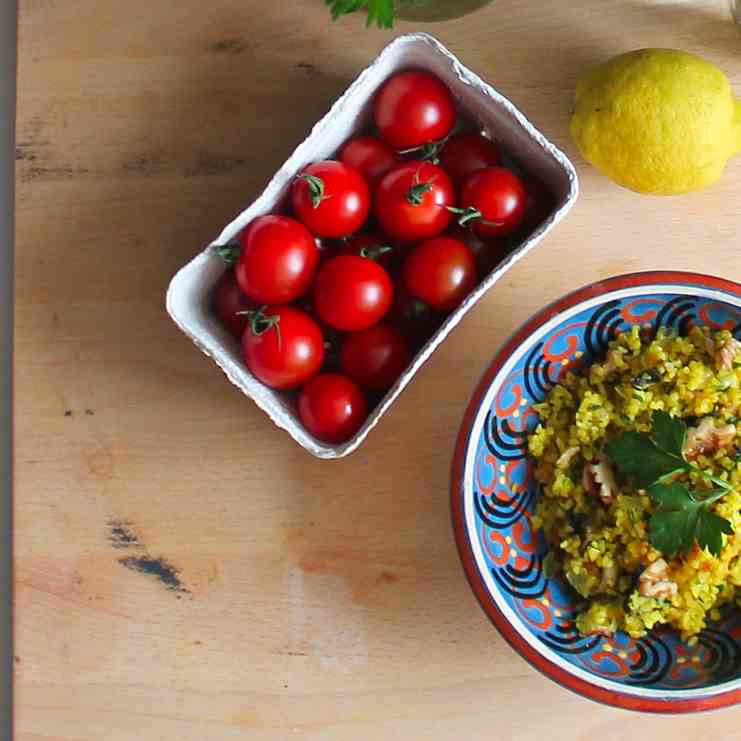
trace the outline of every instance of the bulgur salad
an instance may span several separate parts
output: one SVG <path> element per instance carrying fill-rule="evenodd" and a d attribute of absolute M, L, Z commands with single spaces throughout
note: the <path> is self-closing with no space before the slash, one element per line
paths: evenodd
<path fill-rule="evenodd" d="M 696 326 L 684 337 L 662 329 L 650 337 L 637 326 L 611 340 L 604 361 L 594 363 L 580 373 L 567 372 L 536 409 L 541 421 L 527 441 L 542 491 L 533 518 L 534 527 L 542 529 L 550 549 L 544 565 L 548 571 L 560 570 L 583 601 L 575 623 L 580 633 L 610 635 L 620 630 L 637 639 L 659 625 L 671 626 L 690 640 L 724 609 L 735 607 L 741 600 L 741 519 L 741 436 L 741 344 L 729 333 Z"/>

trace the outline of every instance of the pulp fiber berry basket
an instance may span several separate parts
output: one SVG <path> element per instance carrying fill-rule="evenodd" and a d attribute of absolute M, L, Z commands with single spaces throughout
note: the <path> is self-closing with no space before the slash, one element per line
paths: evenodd
<path fill-rule="evenodd" d="M 423 364 L 471 308 L 502 276 L 514 263 L 524 257 L 570 209 L 579 193 L 575 169 L 567 157 L 541 134 L 509 100 L 460 62 L 456 56 L 429 34 L 415 33 L 402 36 L 390 43 L 350 86 L 281 167 L 258 198 L 223 229 L 217 239 L 177 273 L 170 283 L 166 301 L 169 314 L 184 333 L 221 368 L 231 382 L 238 387 L 309 452 L 321 459 L 341 458 L 356 450 Z M 553 197 L 553 208 L 535 229 L 526 234 L 450 315 L 417 353 L 405 371 L 371 411 L 365 423 L 353 437 L 340 445 L 327 444 L 311 436 L 299 421 L 294 395 L 270 389 L 251 374 L 244 363 L 240 345 L 217 320 L 211 305 L 211 293 L 226 267 L 215 248 L 233 240 L 255 218 L 265 214 L 285 211 L 291 184 L 298 173 L 311 162 L 332 158 L 347 139 L 371 128 L 373 96 L 385 80 L 395 73 L 408 68 L 424 69 L 438 76 L 449 88 L 456 101 L 460 116 L 494 138 L 519 169 L 543 182 Z"/>

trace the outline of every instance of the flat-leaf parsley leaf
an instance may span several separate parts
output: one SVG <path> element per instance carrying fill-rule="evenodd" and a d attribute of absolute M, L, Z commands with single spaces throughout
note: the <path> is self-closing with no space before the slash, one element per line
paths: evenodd
<path fill-rule="evenodd" d="M 325 4 L 329 7 L 333 20 L 337 20 L 340 16 L 354 12 L 367 7 L 367 18 L 366 25 L 370 26 L 374 21 L 380 28 L 392 28 L 395 15 L 394 0 L 325 0 Z"/>
<path fill-rule="evenodd" d="M 645 489 L 657 508 L 651 516 L 649 526 L 651 544 L 669 557 L 679 553 L 689 553 L 695 542 L 715 555 L 719 554 L 722 548 L 722 534 L 733 534 L 731 522 L 709 511 L 710 505 L 728 493 L 732 488 L 727 482 L 711 475 L 686 461 L 682 453 L 687 431 L 686 423 L 662 411 L 655 411 L 652 417 L 652 433 L 624 432 L 605 445 L 606 454 L 637 488 Z M 715 483 L 715 488 L 705 491 L 692 491 L 683 483 L 670 480 L 677 474 L 692 471 Z"/>

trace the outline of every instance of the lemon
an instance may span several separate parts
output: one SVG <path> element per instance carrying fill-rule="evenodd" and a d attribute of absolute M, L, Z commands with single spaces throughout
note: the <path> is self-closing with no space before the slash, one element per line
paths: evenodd
<path fill-rule="evenodd" d="M 691 54 L 669 49 L 644 49 L 620 55 L 588 71 L 577 85 L 574 111 L 571 121 L 571 133 L 583 157 L 619 184 L 637 192 L 659 194 L 679 194 L 706 187 L 719 179 L 729 157 L 741 151 L 741 102 L 734 100 L 728 80 L 716 66 Z"/>

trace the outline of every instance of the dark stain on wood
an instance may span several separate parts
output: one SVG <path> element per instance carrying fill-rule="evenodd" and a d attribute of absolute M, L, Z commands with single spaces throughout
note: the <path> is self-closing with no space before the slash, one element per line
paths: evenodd
<path fill-rule="evenodd" d="M 16 143 L 15 155 L 16 161 L 35 161 L 40 158 L 44 158 L 50 144 L 50 141 L 42 136 L 45 125 L 43 119 L 37 116 L 32 118 L 20 126 Z"/>
<path fill-rule="evenodd" d="M 191 165 L 186 168 L 184 173 L 186 177 L 209 176 L 225 175 L 248 166 L 247 160 L 240 158 L 226 156 L 210 155 L 201 155 Z"/>
<path fill-rule="evenodd" d="M 141 543 L 132 528 L 129 522 L 118 520 L 110 520 L 108 524 L 110 531 L 109 539 L 112 543 L 114 548 L 124 548 L 141 547 Z"/>
<path fill-rule="evenodd" d="M 121 165 L 122 170 L 133 175 L 149 177 L 157 175 L 168 174 L 181 175 L 185 177 L 213 176 L 226 175 L 249 166 L 250 162 L 245 158 L 204 153 L 197 155 L 194 160 L 186 163 L 168 163 L 162 155 L 155 153 L 137 155 L 127 160 Z"/>
<path fill-rule="evenodd" d="M 148 556 L 143 556 L 139 557 L 126 557 L 118 560 L 124 567 L 139 573 L 154 577 L 160 581 L 168 590 L 179 593 L 178 597 L 183 593 L 189 593 L 180 580 L 178 570 L 162 558 L 156 558 Z"/>
<path fill-rule="evenodd" d="M 44 179 L 67 179 L 90 173 L 87 168 L 80 167 L 77 163 L 57 160 L 54 156 L 52 149 L 52 143 L 44 134 L 46 123 L 41 117 L 34 117 L 20 126 L 15 151 L 15 159 L 19 163 L 18 172 L 19 182 L 26 183 Z"/>
<path fill-rule="evenodd" d="M 19 145 L 15 147 L 15 161 L 34 161 L 37 159 L 37 155 L 23 146 Z"/>
<path fill-rule="evenodd" d="M 209 51 L 215 54 L 240 54 L 247 50 L 249 47 L 248 43 L 244 40 L 239 38 L 228 38 L 212 42 L 209 46 Z"/>
<path fill-rule="evenodd" d="M 122 169 L 127 172 L 147 176 L 156 174 L 163 171 L 165 163 L 161 155 L 155 153 L 153 154 L 144 154 L 135 156 L 123 163 Z"/>
<path fill-rule="evenodd" d="M 308 77 L 312 79 L 316 79 L 322 75 L 320 68 L 316 65 L 312 63 L 306 62 L 301 62 L 296 64 L 296 68 L 300 70 Z"/>
<path fill-rule="evenodd" d="M 386 571 L 381 571 L 377 577 L 375 581 L 379 584 L 390 584 L 398 581 L 399 577 L 398 575 L 392 572 Z"/>
<path fill-rule="evenodd" d="M 88 416 L 94 416 L 95 413 L 94 410 L 87 408 L 85 410 L 85 414 Z"/>
<path fill-rule="evenodd" d="M 68 409 L 67 408 L 64 412 L 64 416 L 67 417 L 71 417 L 73 414 L 72 410 Z"/>
<path fill-rule="evenodd" d="M 51 165 L 47 166 L 34 166 L 20 170 L 20 178 L 21 182 L 29 182 L 44 179 L 66 179 L 81 175 L 88 174 L 90 171 L 86 168 L 77 167 L 62 165 Z"/>

